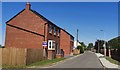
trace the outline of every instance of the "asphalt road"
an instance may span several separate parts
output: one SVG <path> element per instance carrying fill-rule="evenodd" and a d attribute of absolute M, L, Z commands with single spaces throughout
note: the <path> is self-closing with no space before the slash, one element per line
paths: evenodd
<path fill-rule="evenodd" d="M 83 54 L 79 56 L 72 59 L 66 61 L 62 63 L 58 63 L 58 64 L 51 67 L 49 68 L 103 68 L 103 67 L 98 58 L 94 53 L 88 51 Z"/>

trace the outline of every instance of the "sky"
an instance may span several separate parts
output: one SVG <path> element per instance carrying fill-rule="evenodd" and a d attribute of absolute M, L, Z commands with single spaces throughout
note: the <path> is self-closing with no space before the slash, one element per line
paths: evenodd
<path fill-rule="evenodd" d="M 0 0 L 3 2 L 118 2 L 120 0 Z"/>
<path fill-rule="evenodd" d="M 76 33 L 78 28 L 79 30 L 79 41 L 84 43 L 87 44 L 91 42 L 95 43 L 96 39 L 103 39 L 107 41 L 113 38 L 118 36 L 118 3 L 116 2 L 36 2 L 31 2 L 31 8 L 39 13 L 55 24 L 64 29 L 74 36 L 76 41 Z M 1 33 L 0 35 L 1 37 L 3 34 L 3 38 L 0 42 L 2 42 L 2 45 L 4 45 L 5 37 L 5 31 L 6 27 L 5 22 L 7 21 L 22 10 L 23 8 L 24 10 L 26 2 L 3 2 L 2 5 L 2 35 Z M 1 32 L 1 30 L 0 29 L 0 34 Z M 99 31 L 102 30 L 104 31 Z"/>
<path fill-rule="evenodd" d="M 2 3 L 0 1 L 0 11 L 1 9 L 0 14 L 0 45 L 2 45 Z"/>

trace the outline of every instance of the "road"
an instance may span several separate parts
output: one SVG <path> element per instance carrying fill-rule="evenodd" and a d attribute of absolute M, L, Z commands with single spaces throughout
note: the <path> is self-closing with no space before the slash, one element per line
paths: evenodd
<path fill-rule="evenodd" d="M 72 59 L 66 61 L 62 63 L 59 63 L 51 67 L 52 68 L 103 68 L 103 67 L 100 62 L 98 58 L 95 54 L 95 53 L 87 51 L 88 52 L 86 52 L 83 54 L 79 56 Z"/>

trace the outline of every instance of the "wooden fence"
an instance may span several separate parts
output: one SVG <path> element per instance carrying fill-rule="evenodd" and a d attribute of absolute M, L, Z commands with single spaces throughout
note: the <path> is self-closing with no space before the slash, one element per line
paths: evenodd
<path fill-rule="evenodd" d="M 75 54 L 80 54 L 80 50 L 76 49 L 73 50 L 73 54 L 77 55 Z"/>
<path fill-rule="evenodd" d="M 1 67 L 2 65 L 2 49 L 0 49 L 0 68 L 3 68 Z"/>
<path fill-rule="evenodd" d="M 120 48 L 118 49 L 112 49 L 111 52 L 111 57 L 114 59 L 119 61 L 120 63 Z"/>
<path fill-rule="evenodd" d="M 37 61 L 43 60 L 43 50 L 41 49 L 35 49 L 21 48 L 0 48 L 0 52 L 2 52 L 1 57 L 3 58 L 0 58 L 0 60 L 2 60 L 1 64 L 3 65 L 7 65 L 18 66 L 30 64 Z"/>

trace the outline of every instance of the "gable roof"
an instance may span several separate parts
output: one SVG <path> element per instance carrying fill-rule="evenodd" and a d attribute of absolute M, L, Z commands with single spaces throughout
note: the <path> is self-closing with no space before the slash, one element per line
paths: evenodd
<path fill-rule="evenodd" d="M 9 22 L 21 13 L 26 9 L 24 9 L 21 11 L 10 19 L 10 20 L 7 21 L 6 24 Z"/>
<path fill-rule="evenodd" d="M 61 28 L 53 23 L 53 22 L 50 21 L 46 18 L 34 10 L 30 9 L 30 11 L 31 11 L 35 14 L 41 18 L 45 21 L 61 29 L 63 28 Z"/>
<path fill-rule="evenodd" d="M 61 28 L 61 30 L 62 30 L 68 34 L 69 35 L 71 35 L 69 36 L 74 38 L 71 34 L 64 29 Z"/>
<path fill-rule="evenodd" d="M 73 36 L 64 29 L 56 25 L 52 22 L 50 21 L 46 18 L 34 10 L 30 9 L 31 13 L 32 12 L 41 18 L 45 21 L 59 28 L 64 31 L 72 37 L 75 38 Z M 17 16 L 24 11 L 26 10 L 24 9 L 21 11 L 9 20 L 6 22 L 6 24 L 16 17 Z"/>

